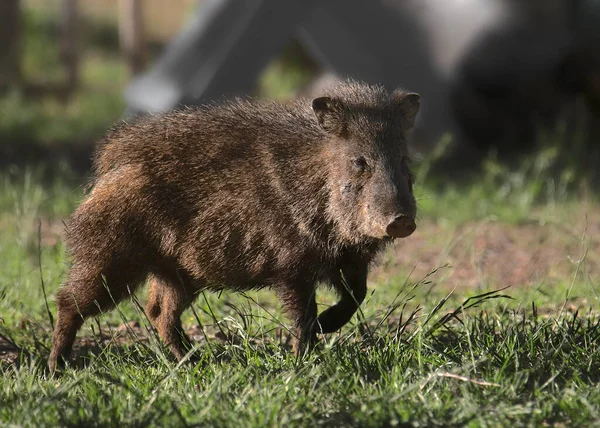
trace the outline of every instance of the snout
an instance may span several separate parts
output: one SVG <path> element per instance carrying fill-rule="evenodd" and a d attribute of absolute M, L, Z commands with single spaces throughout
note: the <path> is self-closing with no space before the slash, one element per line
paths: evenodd
<path fill-rule="evenodd" d="M 416 224 L 414 220 L 405 215 L 401 215 L 395 217 L 392 221 L 386 228 L 386 232 L 390 237 L 397 238 L 404 238 L 410 236 L 416 229 Z"/>

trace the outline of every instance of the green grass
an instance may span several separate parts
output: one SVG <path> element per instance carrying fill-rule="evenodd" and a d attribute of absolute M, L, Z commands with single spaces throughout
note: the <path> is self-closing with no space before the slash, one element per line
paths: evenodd
<path fill-rule="evenodd" d="M 463 323 L 446 323 L 441 331 L 419 327 L 413 334 L 398 334 L 396 328 L 381 328 L 365 336 L 356 328 L 344 333 L 319 354 L 297 362 L 277 344 L 225 343 L 203 348 L 201 362 L 193 366 L 175 367 L 161 351 L 139 346 L 116 351 L 109 348 L 86 369 L 68 372 L 59 380 L 49 380 L 35 360 L 23 362 L 20 368 L 9 367 L 4 370 L 1 386 L 3 401 L 0 417 L 5 422 L 27 423 L 33 426 L 53 425 L 212 426 L 296 426 L 317 425 L 338 426 L 435 425 L 504 426 L 515 423 L 520 425 L 563 424 L 567 426 L 585 426 L 597 421 L 600 396 L 597 387 L 599 365 L 598 352 L 598 321 L 595 317 L 570 315 L 559 319 L 542 320 L 531 315 L 507 312 L 464 317 Z"/>
<path fill-rule="evenodd" d="M 385 269 L 372 279 L 371 292 L 359 315 L 339 333 L 324 338 L 322 349 L 297 362 L 290 351 L 287 322 L 272 293 L 265 291 L 244 296 L 228 293 L 203 295 L 183 317 L 186 328 L 202 325 L 195 333 L 201 358 L 198 363 L 175 364 L 143 315 L 144 293 L 95 321 L 89 321 L 80 333 L 77 364 L 59 378 L 51 378 L 44 367 L 50 345 L 50 322 L 41 282 L 43 278 L 51 314 L 55 316 L 53 297 L 68 266 L 59 232 L 60 222 L 82 198 L 82 182 L 65 170 L 49 182 L 39 170 L 14 171 L 0 178 L 0 260 L 0 332 L 12 358 L 0 363 L 0 422 L 22 426 L 198 426 L 409 426 L 485 426 L 528 425 L 586 426 L 599 424 L 600 319 L 597 314 L 596 271 L 587 268 L 596 246 L 585 228 L 574 231 L 570 242 L 579 252 L 563 254 L 573 259 L 570 269 L 553 283 L 509 284 L 511 288 L 487 295 L 490 287 L 468 288 L 452 282 L 443 274 L 453 267 L 441 267 L 422 278 L 414 276 L 412 264 Z M 593 200 L 582 205 L 580 196 L 568 191 L 559 197 L 543 190 L 550 180 L 548 171 L 486 169 L 475 183 L 440 189 L 425 160 L 416 167 L 421 197 L 421 223 L 439 226 L 441 234 L 495 216 L 494 221 L 509 229 L 552 217 L 557 223 L 574 216 L 593 218 L 600 210 Z M 511 215 L 496 215 L 510 204 L 524 199 L 528 203 Z M 499 189 L 515 182 L 515 175 L 528 184 L 503 193 Z M 319 298 L 322 308 L 335 301 L 330 292 L 322 291 Z M 391 252 L 382 261 L 386 264 L 397 253 Z M 531 195 L 533 187 L 542 189 L 536 198 Z M 528 182 L 538 173 L 536 186 Z M 38 218 L 43 220 L 40 236 Z M 440 254 L 448 250 L 439 245 Z"/>

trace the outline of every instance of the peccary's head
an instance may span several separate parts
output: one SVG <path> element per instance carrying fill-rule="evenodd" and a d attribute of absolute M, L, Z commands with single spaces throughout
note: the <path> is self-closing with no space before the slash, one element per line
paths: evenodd
<path fill-rule="evenodd" d="M 330 96 L 319 97 L 312 101 L 312 108 L 322 129 L 330 136 L 328 143 L 329 199 L 330 214 L 345 235 L 355 240 L 366 238 L 386 239 L 407 237 L 415 231 L 416 202 L 413 193 L 413 179 L 409 166 L 409 159 L 405 136 L 406 132 L 413 126 L 419 107 L 419 95 L 401 90 L 397 90 L 390 94 L 382 87 L 350 82 L 346 82 L 333 89 Z"/>

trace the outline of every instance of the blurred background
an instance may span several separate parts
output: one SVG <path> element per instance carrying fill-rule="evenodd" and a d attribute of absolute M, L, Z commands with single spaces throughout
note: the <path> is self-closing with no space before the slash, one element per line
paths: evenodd
<path fill-rule="evenodd" d="M 596 140 L 600 107 L 600 0 L 331 0 L 325 1 L 257 0 L 1 0 L 0 11 L 0 167 L 7 169 L 29 165 L 61 166 L 82 175 L 88 173 L 93 145 L 108 127 L 120 119 L 226 97 L 248 95 L 286 100 L 298 96 L 317 96 L 323 85 L 337 78 L 350 77 L 395 88 L 401 86 L 422 94 L 422 109 L 413 137 L 417 159 L 435 154 L 431 164 L 449 179 L 476 170 L 482 159 L 490 158 L 511 164 L 551 145 L 553 161 L 569 168 L 569 176 L 584 177 L 590 183 L 595 182 L 599 158 Z"/>

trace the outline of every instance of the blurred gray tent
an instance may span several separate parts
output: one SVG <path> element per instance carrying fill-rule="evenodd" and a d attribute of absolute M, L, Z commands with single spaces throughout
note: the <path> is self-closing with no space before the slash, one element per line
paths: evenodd
<path fill-rule="evenodd" d="M 277 56 L 289 40 L 296 37 L 325 72 L 341 77 L 350 77 L 394 88 L 400 86 L 421 93 L 422 107 L 416 132 L 425 141 L 433 141 L 446 131 L 467 134 L 472 138 L 514 138 L 520 121 L 532 111 L 541 114 L 563 96 L 564 66 L 575 52 L 589 52 L 597 56 L 600 4 L 598 0 L 235 0 L 204 0 L 186 27 L 148 72 L 135 79 L 127 89 L 126 98 L 129 115 L 166 111 L 181 105 L 196 105 L 208 100 L 251 94 L 259 75 L 271 59 Z M 577 66 L 566 75 L 579 75 L 581 66 Z"/>

